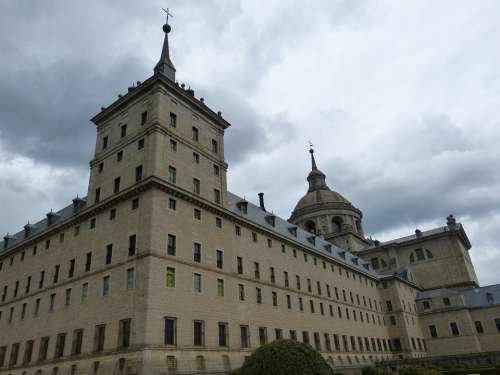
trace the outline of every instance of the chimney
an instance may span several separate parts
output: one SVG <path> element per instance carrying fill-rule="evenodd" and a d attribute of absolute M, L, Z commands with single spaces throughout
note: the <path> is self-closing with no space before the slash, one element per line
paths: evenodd
<path fill-rule="evenodd" d="M 265 210 L 264 199 L 264 193 L 262 192 L 260 193 L 258 193 L 259 199 L 260 208 L 264 211 L 267 211 Z"/>
<path fill-rule="evenodd" d="M 423 237 L 422 236 L 422 232 L 421 230 L 417 228 L 415 231 L 415 234 L 417 238 Z"/>
<path fill-rule="evenodd" d="M 82 209 L 85 204 L 85 201 L 77 196 L 77 197 L 72 200 L 73 202 L 73 213 L 75 214 Z"/>
<path fill-rule="evenodd" d="M 4 249 L 8 249 L 6 248 L 10 245 L 10 241 L 14 239 L 14 237 L 8 234 L 4 236 Z"/>

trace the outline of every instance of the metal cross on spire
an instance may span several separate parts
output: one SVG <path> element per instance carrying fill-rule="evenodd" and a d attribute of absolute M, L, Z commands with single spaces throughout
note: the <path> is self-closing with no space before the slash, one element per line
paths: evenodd
<path fill-rule="evenodd" d="M 166 13 L 166 22 L 168 25 L 169 16 L 172 17 L 174 16 L 169 12 L 169 8 L 166 9 L 164 8 L 161 9 Z"/>
<path fill-rule="evenodd" d="M 310 140 L 308 143 L 309 145 L 309 149 L 312 150 L 314 145 L 313 144 Z"/>

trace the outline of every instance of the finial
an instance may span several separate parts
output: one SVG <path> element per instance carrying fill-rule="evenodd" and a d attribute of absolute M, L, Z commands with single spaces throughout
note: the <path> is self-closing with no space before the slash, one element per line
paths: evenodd
<path fill-rule="evenodd" d="M 169 52 L 168 34 L 171 32 L 171 27 L 168 23 L 169 18 L 174 16 L 169 12 L 169 8 L 166 9 L 162 8 L 162 9 L 166 14 L 166 22 L 163 26 L 163 30 L 165 34 L 163 46 L 161 56 L 159 61 L 154 69 L 154 74 L 162 74 L 171 81 L 175 82 L 175 74 L 176 70 L 173 64 L 170 59 Z"/>
<path fill-rule="evenodd" d="M 311 155 L 312 170 L 317 170 L 317 168 L 314 156 L 314 151 L 313 146 L 314 146 L 309 140 L 309 152 Z"/>

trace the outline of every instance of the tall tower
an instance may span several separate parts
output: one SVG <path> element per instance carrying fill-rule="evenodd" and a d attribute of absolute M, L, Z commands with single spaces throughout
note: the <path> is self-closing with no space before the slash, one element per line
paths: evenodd
<path fill-rule="evenodd" d="M 307 178 L 309 186 L 307 193 L 299 201 L 295 207 L 289 219 L 291 223 L 295 224 L 312 233 L 323 236 L 327 240 L 340 247 L 350 251 L 356 251 L 366 246 L 369 243 L 365 240 L 362 225 L 362 212 L 351 204 L 347 199 L 337 192 L 330 189 L 326 183 L 326 177 L 324 173 L 318 169 L 314 155 L 314 150 L 310 148 L 311 162 L 311 170 Z"/>

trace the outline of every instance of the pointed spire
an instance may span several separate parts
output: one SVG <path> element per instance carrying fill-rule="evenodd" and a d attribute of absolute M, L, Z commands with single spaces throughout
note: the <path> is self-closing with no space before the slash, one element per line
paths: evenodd
<path fill-rule="evenodd" d="M 314 156 L 314 151 L 312 147 L 311 147 L 309 151 L 311 155 L 312 170 L 314 171 L 318 169 L 317 168 Z"/>
<path fill-rule="evenodd" d="M 309 152 L 311 155 L 311 163 L 312 169 L 307 178 L 309 185 L 308 192 L 319 190 L 330 190 L 326 183 L 324 173 L 318 170 L 314 156 L 314 151 L 311 144 Z"/>
<path fill-rule="evenodd" d="M 175 74 L 176 70 L 171 60 L 170 59 L 169 48 L 168 35 L 171 31 L 171 27 L 168 23 L 168 16 L 169 14 L 167 10 L 167 21 L 163 26 L 163 30 L 165 34 L 164 40 L 163 47 L 160 59 L 154 69 L 154 74 L 162 74 L 171 81 L 175 82 Z"/>

